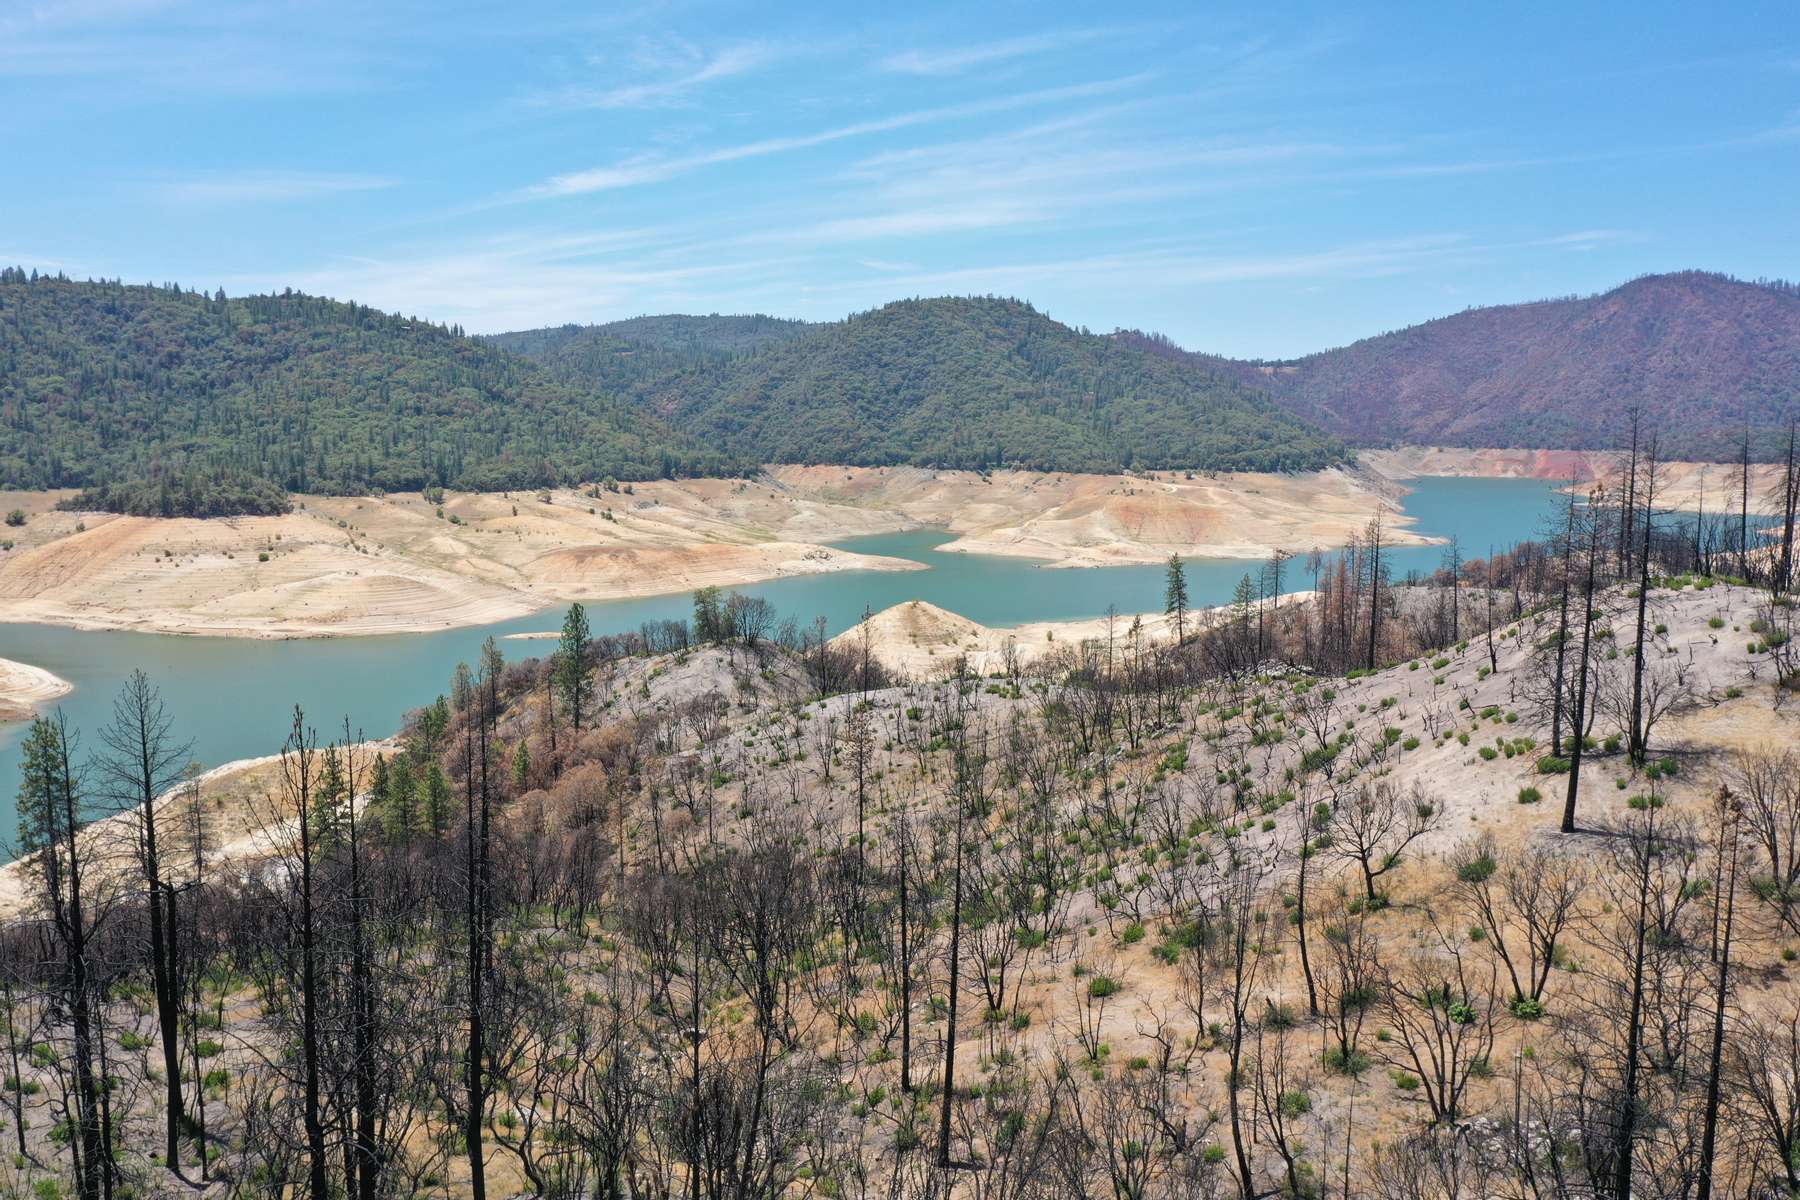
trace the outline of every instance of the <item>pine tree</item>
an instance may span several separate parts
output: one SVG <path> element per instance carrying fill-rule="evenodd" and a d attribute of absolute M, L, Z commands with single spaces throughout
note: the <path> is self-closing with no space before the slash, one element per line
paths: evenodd
<path fill-rule="evenodd" d="M 564 622 L 554 671 L 556 686 L 569 713 L 572 727 L 578 732 L 582 726 L 582 717 L 587 698 L 586 673 L 591 635 L 584 608 L 578 601 L 570 606 Z"/>
<path fill-rule="evenodd" d="M 441 837 L 449 828 L 451 795 L 447 778 L 441 766 L 433 761 L 427 776 L 426 783 L 424 813 L 426 824 L 433 835 Z"/>
<path fill-rule="evenodd" d="M 1179 554 L 1171 554 L 1166 571 L 1165 613 L 1169 618 L 1173 626 L 1177 643 L 1184 641 L 1189 601 L 1184 567 Z"/>
<path fill-rule="evenodd" d="M 333 847 L 338 842 L 342 821 L 342 809 L 347 800 L 347 787 L 339 748 L 333 744 L 327 746 L 323 758 L 323 765 L 316 787 L 316 797 L 312 812 L 313 835 L 321 849 Z"/>

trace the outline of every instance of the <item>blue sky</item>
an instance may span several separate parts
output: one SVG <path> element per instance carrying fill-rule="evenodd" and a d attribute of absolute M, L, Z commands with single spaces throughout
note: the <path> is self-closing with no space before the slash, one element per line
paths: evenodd
<path fill-rule="evenodd" d="M 486 331 L 668 311 L 759 311 L 824 320 L 912 294 L 995 293 L 1025 297 L 1071 325 L 1156 329 L 1193 348 L 1255 357 L 1299 354 L 1474 305 L 1601 290 L 1643 272 L 1698 266 L 1748 276 L 1800 276 L 1800 15 L 1791 4 L 1344 5 L 736 4 L 183 3 L 178 0 L 0 0 L 0 261 L 87 275 L 251 291 L 292 286 Z"/>

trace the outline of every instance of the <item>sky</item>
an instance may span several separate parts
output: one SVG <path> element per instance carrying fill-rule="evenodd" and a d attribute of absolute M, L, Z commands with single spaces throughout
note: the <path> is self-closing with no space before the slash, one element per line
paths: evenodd
<path fill-rule="evenodd" d="M 1193 349 L 1250 357 L 1290 357 L 1478 305 L 1601 291 L 1642 273 L 1695 267 L 1754 277 L 1800 277 L 1800 9 L 1784 3 L 1333 4 L 596 4 L 103 0 L 0 0 L 0 262 L 73 275 L 186 284 L 236 294 L 292 287 L 486 332 L 666 312 L 756 312 L 828 320 L 912 295 L 995 294 L 1024 298 L 1071 326 L 1156 330 Z"/>

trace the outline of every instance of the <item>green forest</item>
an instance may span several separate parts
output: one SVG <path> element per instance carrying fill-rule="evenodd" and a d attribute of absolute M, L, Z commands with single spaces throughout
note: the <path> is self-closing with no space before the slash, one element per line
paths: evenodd
<path fill-rule="evenodd" d="M 1343 460 L 1342 443 L 1278 408 L 1261 393 L 1203 368 L 1056 323 L 1022 302 L 985 298 L 906 301 L 822 326 L 767 317 L 659 317 L 475 339 L 460 330 L 296 292 L 236 298 L 167 286 L 89 282 L 6 269 L 0 282 L 0 487 L 85 489 L 81 504 L 134 513 L 201 515 L 278 511 L 286 493 L 360 494 L 437 486 L 495 491 L 599 480 L 739 474 L 771 462 L 1110 471 L 1129 469 L 1307 470 Z"/>
<path fill-rule="evenodd" d="M 565 382 L 629 396 L 669 423 L 737 456 L 759 461 L 1092 471 L 1131 469 L 1316 470 L 1344 459 L 1342 443 L 1276 407 L 1264 394 L 1199 366 L 1150 353 L 1138 346 L 1064 326 L 1022 302 L 988 296 L 901 301 L 833 323 L 768 331 L 755 353 L 742 353 L 757 328 L 729 324 L 769 318 L 683 318 L 506 335 L 501 343 L 538 357 Z"/>
<path fill-rule="evenodd" d="M 292 504 L 286 492 L 269 480 L 232 467 L 192 466 L 179 470 L 159 470 L 148 476 L 116 480 L 90 486 L 57 506 L 62 509 L 79 512 L 100 511 L 157 517 L 190 516 L 277 515 L 291 511 Z"/>
<path fill-rule="evenodd" d="M 505 350 L 547 360 L 569 353 L 583 354 L 578 344 L 622 343 L 695 355 L 738 355 L 801 336 L 815 327 L 809 322 L 763 315 L 666 315 L 648 315 L 592 326 L 573 324 L 494 335 L 485 339 Z"/>
<path fill-rule="evenodd" d="M 493 490 L 604 478 L 641 479 L 680 474 L 731 474 L 745 466 L 592 389 L 573 389 L 536 364 L 442 326 L 297 293 L 233 298 L 175 287 L 75 281 L 7 269 L 0 282 L 0 486 L 33 488 L 135 485 L 165 476 L 230 471 L 259 477 L 289 491 L 347 494 L 437 486 Z"/>

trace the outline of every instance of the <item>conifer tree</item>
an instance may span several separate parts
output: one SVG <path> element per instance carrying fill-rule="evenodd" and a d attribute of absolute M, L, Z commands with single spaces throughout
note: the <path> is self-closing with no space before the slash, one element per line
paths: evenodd
<path fill-rule="evenodd" d="M 1184 641 L 1189 601 L 1184 567 L 1179 554 L 1171 554 L 1166 567 L 1165 612 L 1173 626 L 1177 643 Z"/>

